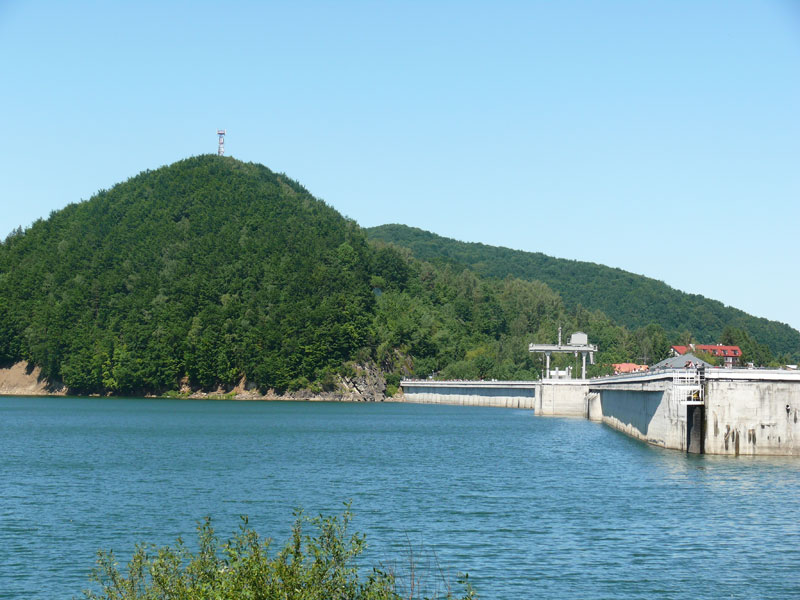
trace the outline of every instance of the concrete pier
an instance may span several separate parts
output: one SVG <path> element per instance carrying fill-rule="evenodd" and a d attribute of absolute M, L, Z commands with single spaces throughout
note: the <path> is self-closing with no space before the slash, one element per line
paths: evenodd
<path fill-rule="evenodd" d="M 785 371 L 761 372 L 757 377 L 744 379 L 741 373 L 731 370 L 722 370 L 707 379 L 705 412 L 706 430 L 704 452 L 711 454 L 777 455 L 800 456 L 800 373 Z"/>
<path fill-rule="evenodd" d="M 589 391 L 588 380 L 571 379 L 569 380 L 542 380 L 537 383 L 536 392 L 535 414 L 539 416 L 551 416 L 588 417 L 587 396 Z"/>

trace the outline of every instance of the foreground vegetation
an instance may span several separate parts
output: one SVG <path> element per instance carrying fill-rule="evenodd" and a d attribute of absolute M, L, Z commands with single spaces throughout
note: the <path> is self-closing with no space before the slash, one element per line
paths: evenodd
<path fill-rule="evenodd" d="M 612 362 L 655 362 L 667 356 L 670 344 L 722 342 L 742 345 L 745 362 L 768 365 L 792 360 L 788 349 L 776 357 L 766 342 L 800 352 L 795 330 L 769 322 L 766 330 L 752 317 L 687 300 L 649 305 L 653 295 L 626 274 L 595 265 L 593 276 L 586 265 L 541 268 L 524 252 L 506 256 L 505 250 L 467 245 L 435 238 L 425 254 L 403 236 L 379 236 L 409 247 L 367 238 L 363 230 L 284 175 L 227 157 L 199 156 L 144 173 L 9 235 L 0 246 L 0 365 L 23 360 L 41 367 L 44 378 L 62 382 L 75 394 L 162 394 L 188 388 L 224 393 L 243 381 L 263 392 L 295 390 L 329 391 L 367 365 L 382 372 L 392 393 L 402 376 L 459 378 L 538 379 L 544 360 L 527 352 L 529 342 L 554 343 L 560 325 L 566 334 L 582 329 L 601 350 L 589 375 L 610 372 Z M 577 289 L 588 290 L 602 280 L 605 295 L 572 293 Z M 559 355 L 554 366 L 574 364 L 574 357 Z"/>
<path fill-rule="evenodd" d="M 90 600 L 256 600 L 262 599 L 301 600 L 398 600 L 436 597 L 455 600 L 457 596 L 446 587 L 442 595 L 426 596 L 415 581 L 403 595 L 393 573 L 373 567 L 365 577 L 361 576 L 357 560 L 366 547 L 365 536 L 348 532 L 351 516 L 348 508 L 341 516 L 308 518 L 298 511 L 291 537 L 281 549 L 273 553 L 271 540 L 262 538 L 250 528 L 245 517 L 238 533 L 232 540 L 221 543 L 208 518 L 198 526 L 198 550 L 192 553 L 180 539 L 174 547 L 137 546 L 125 572 L 121 571 L 113 552 L 100 552 L 91 578 L 102 591 L 86 591 L 83 596 Z M 462 600 L 477 598 L 470 585 L 464 582 Z M 305 532 L 309 525 L 313 533 Z"/>

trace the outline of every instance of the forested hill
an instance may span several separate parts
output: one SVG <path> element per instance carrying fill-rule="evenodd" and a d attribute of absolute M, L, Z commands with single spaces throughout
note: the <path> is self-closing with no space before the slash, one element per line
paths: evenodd
<path fill-rule="evenodd" d="M 407 248 L 420 260 L 452 264 L 467 267 L 482 276 L 503 278 L 509 275 L 523 279 L 542 281 L 561 295 L 568 308 L 580 305 L 591 310 L 600 310 L 616 322 L 633 329 L 656 323 L 674 336 L 688 330 L 698 341 L 717 342 L 726 326 L 745 329 L 760 343 L 766 345 L 776 354 L 800 355 L 800 332 L 785 324 L 756 317 L 712 299 L 675 290 L 664 283 L 650 278 L 598 264 L 551 257 L 541 253 L 533 253 L 475 243 L 465 243 L 404 225 L 390 224 L 367 229 L 367 237 Z"/>
<path fill-rule="evenodd" d="M 194 385 L 207 388 L 235 383 L 244 374 L 262 388 L 284 389 L 295 379 L 338 367 L 367 342 L 375 298 L 369 284 L 372 253 L 360 228 L 286 176 L 276 174 L 265 167 L 216 156 L 199 156 L 141 174 L 84 202 L 73 204 L 9 236 L 0 247 L 0 361 L 26 359 L 42 367 L 45 376 L 61 378 L 73 391 L 115 393 L 176 389 L 184 375 Z"/>

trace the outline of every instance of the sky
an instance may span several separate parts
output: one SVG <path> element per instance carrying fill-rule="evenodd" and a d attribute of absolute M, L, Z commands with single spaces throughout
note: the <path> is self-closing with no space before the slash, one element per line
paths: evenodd
<path fill-rule="evenodd" d="M 800 328 L 800 1 L 506 1 L 134 2 L 0 0 L 0 113 L 4 125 L 0 161 L 0 237 L 137 174 L 194 155 L 217 152 L 217 128 L 227 129 L 225 154 L 285 173 L 363 227 L 399 222 L 453 238 L 605 264 L 662 280 L 671 286 Z"/>

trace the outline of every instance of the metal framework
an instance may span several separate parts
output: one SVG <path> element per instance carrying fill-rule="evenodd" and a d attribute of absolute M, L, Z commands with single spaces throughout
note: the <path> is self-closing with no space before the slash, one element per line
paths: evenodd
<path fill-rule="evenodd" d="M 684 370 L 676 370 L 673 374 L 673 381 L 672 392 L 674 400 L 684 405 L 704 405 L 704 369 L 686 369 Z"/>
<path fill-rule="evenodd" d="M 224 153 L 224 137 L 226 134 L 226 130 L 222 129 L 217 129 L 218 141 L 218 155 L 223 157 Z"/>
<path fill-rule="evenodd" d="M 590 360 L 590 364 L 594 364 L 594 353 L 597 352 L 597 346 L 588 343 L 588 338 L 584 332 L 578 332 L 571 334 L 568 344 L 562 344 L 562 330 L 559 326 L 558 335 L 558 344 L 535 344 L 531 343 L 529 346 L 529 352 L 544 353 L 546 358 L 546 378 L 550 379 L 550 358 L 552 353 L 574 353 L 576 358 L 580 352 L 582 359 L 582 369 L 581 378 L 586 380 L 586 360 L 588 355 Z"/>

